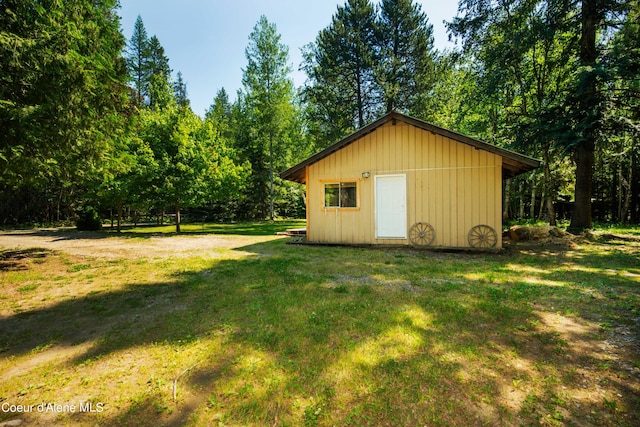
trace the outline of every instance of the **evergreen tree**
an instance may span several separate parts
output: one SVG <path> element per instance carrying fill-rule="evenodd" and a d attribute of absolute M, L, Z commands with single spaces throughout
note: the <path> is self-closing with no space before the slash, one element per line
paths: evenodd
<path fill-rule="evenodd" d="M 149 69 L 148 65 L 149 41 L 141 16 L 138 15 L 134 27 L 133 33 L 128 44 L 128 50 L 126 60 L 132 82 L 133 81 L 137 96 L 137 99 L 140 103 L 148 93 Z"/>
<path fill-rule="evenodd" d="M 252 179 L 249 198 L 253 200 L 256 211 L 256 215 L 273 219 L 275 214 L 273 201 L 275 180 L 274 173 L 275 169 L 288 159 L 291 146 L 287 134 L 290 130 L 295 115 L 293 82 L 289 76 L 291 69 L 288 63 L 288 47 L 280 42 L 281 38 L 275 25 L 269 22 L 263 15 L 254 28 L 249 38 L 249 44 L 246 49 L 247 66 L 243 73 L 243 84 L 244 90 L 239 97 L 244 107 L 246 116 L 249 120 L 249 138 L 244 141 L 242 148 L 252 166 Z"/>
<path fill-rule="evenodd" d="M 478 87 L 498 103 L 496 126 L 493 133 L 500 136 L 505 144 L 518 144 L 532 155 L 541 155 L 544 159 L 547 202 L 550 217 L 553 222 L 553 171 L 548 168 L 553 164 L 563 164 L 550 156 L 563 152 L 571 151 L 576 165 L 575 180 L 575 206 L 571 228 L 579 229 L 590 228 L 592 224 L 591 204 L 594 157 L 596 146 L 603 142 L 602 127 L 604 100 L 602 96 L 602 59 L 597 48 L 597 35 L 604 27 L 607 14 L 620 9 L 621 2 L 614 0 L 585 0 L 577 3 L 558 0 L 520 1 L 497 3 L 474 0 L 462 0 L 459 9 L 462 16 L 456 17 L 448 27 L 457 35 L 462 37 L 465 54 L 477 62 Z"/>
<path fill-rule="evenodd" d="M 187 89 L 186 84 L 183 79 L 181 72 L 177 72 L 177 80 L 173 83 L 174 96 L 179 106 L 188 106 L 190 103 L 188 97 Z"/>
<path fill-rule="evenodd" d="M 148 56 L 147 61 L 150 75 L 160 75 L 169 78 L 171 74 L 171 70 L 168 57 L 165 55 L 165 51 L 158 38 L 154 35 L 149 39 L 148 50 Z"/>
<path fill-rule="evenodd" d="M 380 58 L 377 68 L 377 78 L 382 88 L 387 112 L 398 110 L 408 113 L 418 113 L 420 99 L 430 96 L 435 80 L 435 62 L 433 44 L 433 28 L 419 5 L 410 0 L 381 0 L 378 23 Z"/>
<path fill-rule="evenodd" d="M 220 139 L 231 140 L 232 112 L 232 106 L 229 100 L 226 90 L 222 87 L 217 93 L 212 104 L 205 114 L 205 120 L 211 122 L 216 133 L 216 139 Z"/>
<path fill-rule="evenodd" d="M 313 44 L 306 46 L 305 59 L 303 66 L 309 79 L 304 90 L 304 99 L 312 105 L 312 109 L 308 110 L 313 121 L 333 124 L 333 128 L 323 133 L 330 138 L 339 137 L 356 128 L 362 127 L 372 119 L 379 115 L 382 98 L 381 90 L 375 78 L 375 65 L 379 60 L 379 53 L 377 47 L 376 16 L 374 7 L 370 0 L 349 0 L 343 6 L 339 6 L 329 26 L 321 31 Z"/>
<path fill-rule="evenodd" d="M 126 67 L 121 55 L 125 44 L 119 26 L 119 20 L 115 12 L 117 0 L 72 0 L 65 2 L 43 2 L 32 0 L 5 0 L 0 3 L 0 130 L 0 193 L 14 200 L 20 195 L 22 205 L 30 206 L 30 214 L 34 216 L 47 215 L 50 221 L 72 214 L 73 203 L 70 195 L 81 190 L 82 186 L 114 150 L 114 140 L 127 129 L 123 116 L 127 108 Z M 2 201 L 2 208 L 9 206 Z"/>
<path fill-rule="evenodd" d="M 159 92 L 157 90 L 159 85 L 169 84 L 171 74 L 171 70 L 169 64 L 169 59 L 166 57 L 164 49 L 155 35 L 150 38 L 149 42 L 148 57 L 146 62 L 148 69 L 148 86 L 149 84 L 148 98 L 149 106 L 153 107 L 158 102 L 163 102 L 163 100 L 159 100 L 157 97 L 167 93 L 163 90 Z M 156 89 L 155 92 L 152 87 L 154 84 Z"/>

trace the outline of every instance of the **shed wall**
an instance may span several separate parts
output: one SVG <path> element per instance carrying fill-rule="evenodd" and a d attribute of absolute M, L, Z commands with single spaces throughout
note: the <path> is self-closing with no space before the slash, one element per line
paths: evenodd
<path fill-rule="evenodd" d="M 501 247 L 502 160 L 500 156 L 424 130 L 403 122 L 387 123 L 338 151 L 309 166 L 307 172 L 307 240 L 311 242 L 355 244 L 410 244 L 409 239 L 376 239 L 375 226 L 375 200 L 374 175 L 406 174 L 407 212 L 407 228 L 417 222 L 427 222 L 434 227 L 436 236 L 432 246 L 445 247 L 468 247 L 467 234 L 472 227 L 483 224 L 493 227 L 499 237 L 497 247 Z M 324 183 L 354 181 L 358 183 L 358 208 L 324 208 Z M 363 178 L 362 172 L 370 172 L 370 178 Z"/>

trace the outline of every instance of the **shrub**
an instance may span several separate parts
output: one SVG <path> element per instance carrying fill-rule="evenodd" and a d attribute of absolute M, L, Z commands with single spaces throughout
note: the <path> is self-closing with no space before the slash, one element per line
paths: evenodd
<path fill-rule="evenodd" d="M 97 231 L 102 228 L 102 224 L 101 219 L 97 211 L 92 207 L 85 207 L 80 213 L 78 218 L 76 222 L 76 226 L 78 230 L 87 231 Z"/>

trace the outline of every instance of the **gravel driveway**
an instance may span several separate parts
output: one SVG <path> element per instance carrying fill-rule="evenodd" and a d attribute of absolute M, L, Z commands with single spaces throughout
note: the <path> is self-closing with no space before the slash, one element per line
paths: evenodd
<path fill-rule="evenodd" d="M 0 231 L 0 250 L 16 250 L 34 248 L 39 248 L 63 252 L 73 255 L 107 259 L 130 258 L 160 258 L 198 256 L 214 256 L 222 250 L 229 249 L 240 249 L 246 246 L 279 238 L 275 236 L 249 236 L 205 234 L 201 235 L 139 235 L 125 234 L 121 235 L 109 234 L 102 232 L 79 232 L 72 228 Z"/>

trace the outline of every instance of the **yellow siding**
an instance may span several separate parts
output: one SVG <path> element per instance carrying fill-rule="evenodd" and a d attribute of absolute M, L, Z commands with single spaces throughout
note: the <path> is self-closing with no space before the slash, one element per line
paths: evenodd
<path fill-rule="evenodd" d="M 312 242 L 360 244 L 410 244 L 409 239 L 375 239 L 375 196 L 374 179 L 375 175 L 406 174 L 407 214 L 407 228 L 417 222 L 427 222 L 435 228 L 436 238 L 432 246 L 445 247 L 468 247 L 467 234 L 472 227 L 482 224 L 489 225 L 496 231 L 498 238 L 498 247 L 501 247 L 501 203 L 502 198 L 501 157 L 399 121 L 395 125 L 391 122 L 387 123 L 336 152 L 308 167 L 307 176 L 307 239 Z M 358 182 L 358 207 L 346 209 L 324 208 L 324 182 L 353 181 Z M 370 172 L 370 178 L 362 178 L 362 172 Z"/>

